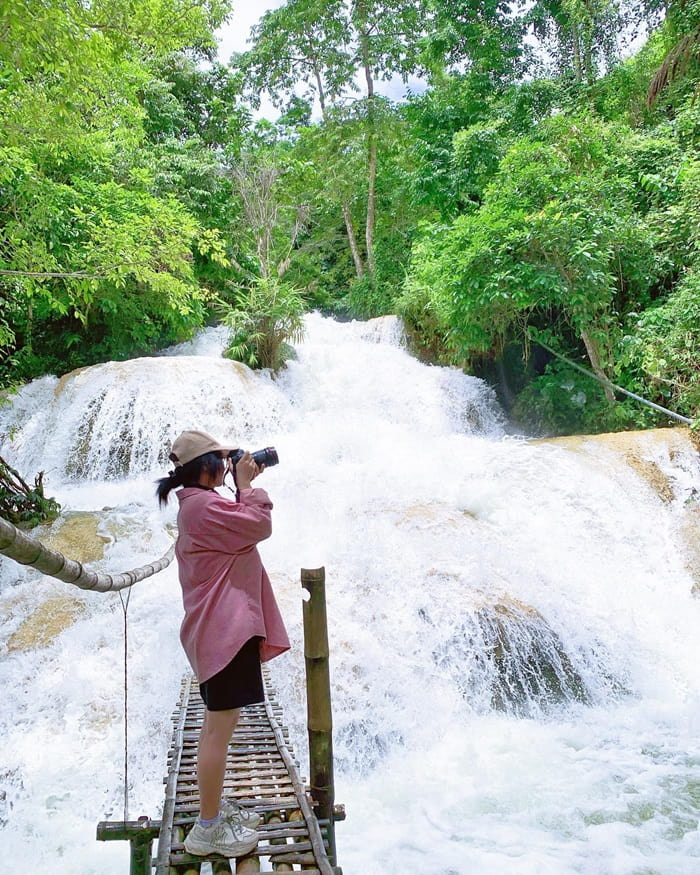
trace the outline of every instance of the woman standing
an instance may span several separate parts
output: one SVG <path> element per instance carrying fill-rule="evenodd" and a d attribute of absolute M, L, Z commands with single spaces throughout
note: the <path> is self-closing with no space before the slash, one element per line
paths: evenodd
<path fill-rule="evenodd" d="M 236 502 L 216 492 L 232 465 L 229 454 L 233 447 L 224 446 L 202 431 L 185 431 L 175 440 L 170 457 L 176 468 L 158 482 L 157 495 L 161 506 L 167 502 L 170 491 L 179 487 L 178 534 L 176 552 L 185 613 L 180 632 L 181 642 L 197 679 L 206 710 L 198 745 L 197 772 L 200 801 L 200 815 L 185 841 L 185 849 L 195 855 L 218 853 L 228 857 L 242 856 L 253 850 L 258 839 L 259 814 L 222 797 L 228 745 L 239 718 L 240 707 L 264 701 L 261 663 L 289 649 L 289 640 L 268 578 L 255 545 L 270 536 L 272 503 L 264 490 L 250 486 L 261 470 L 248 452 L 234 466 L 238 493 Z"/>

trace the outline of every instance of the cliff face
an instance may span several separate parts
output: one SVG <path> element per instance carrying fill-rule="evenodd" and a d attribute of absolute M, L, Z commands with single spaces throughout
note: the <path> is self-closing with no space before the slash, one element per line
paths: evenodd
<path fill-rule="evenodd" d="M 688 428 L 670 428 L 633 432 L 625 432 L 585 436 L 572 436 L 546 439 L 540 442 L 558 445 L 596 458 L 613 466 L 622 464 L 632 469 L 670 510 L 674 521 L 673 534 L 683 555 L 685 564 L 694 581 L 693 592 L 700 595 L 700 493 L 692 483 L 700 471 L 700 452 L 697 441 Z"/>

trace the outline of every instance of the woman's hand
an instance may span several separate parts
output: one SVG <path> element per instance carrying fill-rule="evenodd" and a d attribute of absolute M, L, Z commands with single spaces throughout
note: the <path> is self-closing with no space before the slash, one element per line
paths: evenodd
<path fill-rule="evenodd" d="M 258 474 L 262 472 L 265 466 L 258 467 L 253 458 L 250 452 L 246 451 L 236 465 L 236 482 L 239 489 L 245 489 L 250 488 L 252 482 Z"/>

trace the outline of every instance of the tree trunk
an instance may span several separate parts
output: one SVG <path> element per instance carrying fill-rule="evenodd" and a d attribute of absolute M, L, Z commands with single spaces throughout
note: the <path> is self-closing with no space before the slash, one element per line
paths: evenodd
<path fill-rule="evenodd" d="M 326 112 L 325 91 L 323 85 L 323 81 L 315 57 L 313 60 L 313 69 L 317 85 L 319 102 L 323 120 L 326 121 Z"/>
<path fill-rule="evenodd" d="M 346 230 L 356 272 L 357 278 L 360 279 L 364 276 L 364 267 L 358 246 L 349 205 L 344 200 L 342 207 Z"/>
<path fill-rule="evenodd" d="M 375 225 L 377 155 L 377 143 L 374 106 L 374 86 L 369 58 L 369 53 L 366 34 L 361 39 L 362 58 L 367 88 L 367 98 L 368 148 L 368 181 L 365 236 L 366 241 L 367 269 L 370 279 L 374 280 L 375 268 L 373 245 Z"/>
<path fill-rule="evenodd" d="M 616 400 L 613 388 L 601 364 L 599 351 L 597 343 L 591 335 L 586 331 L 582 331 L 581 334 L 594 372 L 599 378 L 603 382 L 606 398 L 610 403 Z"/>
<path fill-rule="evenodd" d="M 583 74 L 581 56 L 581 51 L 580 40 L 578 30 L 578 23 L 574 21 L 571 28 L 573 49 L 573 61 L 576 83 L 582 83 L 583 79 Z"/>
<path fill-rule="evenodd" d="M 375 193 L 376 177 L 377 155 L 377 144 L 375 130 L 370 130 L 370 144 L 368 164 L 368 194 L 367 203 L 366 236 L 367 268 L 370 279 L 374 280 L 375 270 L 375 263 L 373 247 L 373 243 L 375 224 L 375 205 L 376 197 Z"/>
<path fill-rule="evenodd" d="M 595 75 L 593 59 L 593 50 L 591 36 L 588 32 L 585 36 L 583 55 L 583 63 L 585 71 L 587 84 L 590 86 L 595 83 Z"/>
<path fill-rule="evenodd" d="M 360 253 L 354 228 L 349 204 L 344 200 L 342 204 L 342 209 L 345 227 L 356 273 L 357 278 L 360 279 L 364 276 L 364 267 Z M 316 79 L 319 97 L 319 101 L 323 120 L 327 122 L 327 115 L 325 99 L 325 93 L 321 76 L 315 64 L 314 65 L 314 72 Z"/>

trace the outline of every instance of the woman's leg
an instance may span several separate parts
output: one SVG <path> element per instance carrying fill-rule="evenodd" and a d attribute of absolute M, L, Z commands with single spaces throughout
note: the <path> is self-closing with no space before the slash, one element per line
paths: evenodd
<path fill-rule="evenodd" d="M 227 752 L 230 739 L 239 719 L 240 709 L 213 711 L 206 710 L 198 745 L 197 773 L 200 799 L 200 819 L 209 820 L 218 816 L 225 774 Z"/>

